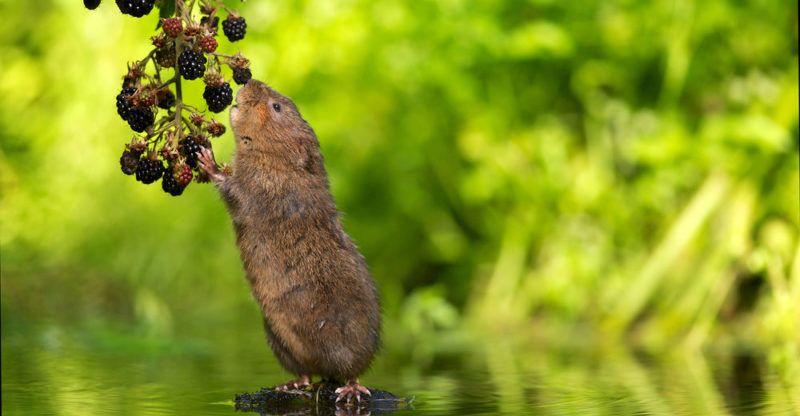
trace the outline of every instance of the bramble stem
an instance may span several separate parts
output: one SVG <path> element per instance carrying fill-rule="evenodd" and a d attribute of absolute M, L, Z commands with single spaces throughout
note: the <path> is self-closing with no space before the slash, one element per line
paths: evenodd
<path fill-rule="evenodd" d="M 173 150 L 176 150 L 177 144 L 182 135 L 182 90 L 180 68 L 178 58 L 182 52 L 184 39 L 183 30 L 181 33 L 175 40 L 175 80 L 176 98 L 175 123 L 176 138 L 173 142 Z M 180 18 L 184 4 L 182 0 L 175 0 L 175 16 Z"/>
<path fill-rule="evenodd" d="M 233 55 L 229 55 L 213 52 L 207 53 L 215 57 L 221 57 L 231 59 L 235 58 L 234 57 Z"/>
<path fill-rule="evenodd" d="M 179 83 L 179 76 L 176 75 L 176 76 L 166 81 L 160 85 L 155 88 L 155 90 L 159 90 L 167 86 L 172 83 L 177 82 Z"/>

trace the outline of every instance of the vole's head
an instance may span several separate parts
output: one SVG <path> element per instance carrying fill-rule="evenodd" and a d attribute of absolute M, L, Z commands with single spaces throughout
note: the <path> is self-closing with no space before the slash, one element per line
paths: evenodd
<path fill-rule="evenodd" d="M 277 142 L 287 144 L 308 139 L 315 139 L 313 131 L 308 124 L 301 116 L 291 99 L 277 92 L 262 82 L 255 80 L 251 80 L 238 91 L 236 99 L 237 105 L 233 106 L 230 111 L 231 126 L 237 141 L 237 148 L 241 150 L 248 148 L 258 148 L 262 149 L 274 147 Z"/>

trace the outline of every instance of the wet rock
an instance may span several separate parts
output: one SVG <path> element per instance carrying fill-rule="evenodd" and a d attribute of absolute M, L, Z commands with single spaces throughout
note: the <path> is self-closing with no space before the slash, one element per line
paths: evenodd
<path fill-rule="evenodd" d="M 369 415 L 389 414 L 401 409 L 411 408 L 412 400 L 400 397 L 383 390 L 367 387 L 371 391 L 371 396 L 362 395 L 360 403 L 336 403 L 337 396 L 334 391 L 342 384 L 331 382 L 320 382 L 300 389 L 285 391 L 263 388 L 258 392 L 237 394 L 235 398 L 235 406 L 237 411 L 259 413 L 263 415 L 293 414 L 300 415 L 348 415 L 352 414 Z"/>

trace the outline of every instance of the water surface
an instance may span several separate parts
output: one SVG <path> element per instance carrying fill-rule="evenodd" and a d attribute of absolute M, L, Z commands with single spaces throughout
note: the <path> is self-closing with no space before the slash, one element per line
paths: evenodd
<path fill-rule="evenodd" d="M 759 353 L 712 353 L 679 349 L 658 355 L 636 352 L 619 345 L 568 347 L 493 340 L 470 350 L 430 356 L 425 366 L 399 354 L 384 353 L 362 380 L 364 384 L 387 390 L 404 397 L 413 397 L 413 408 L 397 411 L 397 415 L 472 414 L 635 414 L 672 415 L 709 414 L 796 414 L 800 408 L 797 385 L 771 374 Z M 136 338 L 74 342 L 48 341 L 47 333 L 35 342 L 23 337 L 4 337 L 2 348 L 2 414 L 129 414 L 148 415 L 185 414 L 236 415 L 233 400 L 237 393 L 250 392 L 284 381 L 291 376 L 280 369 L 263 341 L 255 336 L 239 343 L 203 337 L 174 344 L 166 341 L 137 344 Z"/>

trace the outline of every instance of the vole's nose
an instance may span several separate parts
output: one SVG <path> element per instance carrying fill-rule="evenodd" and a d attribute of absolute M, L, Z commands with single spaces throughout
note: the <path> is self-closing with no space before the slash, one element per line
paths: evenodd
<path fill-rule="evenodd" d="M 244 94 L 244 91 L 248 91 L 257 87 L 254 86 L 259 82 L 253 79 L 250 79 L 246 84 L 237 91 L 236 95 L 235 100 L 237 103 L 241 103 L 241 99 L 243 98 L 242 94 Z"/>

